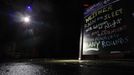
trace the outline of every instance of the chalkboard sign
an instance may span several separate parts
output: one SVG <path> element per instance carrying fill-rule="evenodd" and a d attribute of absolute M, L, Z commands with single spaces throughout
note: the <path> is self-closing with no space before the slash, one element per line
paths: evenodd
<path fill-rule="evenodd" d="M 95 4 L 89 8 L 86 9 L 84 13 L 84 24 L 82 34 L 83 39 L 82 40 L 82 47 L 81 54 L 84 55 L 92 55 L 101 54 L 110 53 L 108 54 L 120 53 L 129 52 L 130 48 L 129 42 L 128 40 L 129 36 L 128 27 L 128 23 L 126 17 L 127 17 L 126 14 L 127 14 L 125 5 L 124 4 L 123 0 L 101 0 L 101 1 Z"/>

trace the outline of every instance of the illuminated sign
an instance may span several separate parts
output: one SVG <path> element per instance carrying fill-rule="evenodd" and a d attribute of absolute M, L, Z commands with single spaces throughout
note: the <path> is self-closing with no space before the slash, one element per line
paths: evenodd
<path fill-rule="evenodd" d="M 123 6 L 121 2 L 121 0 L 103 0 L 105 1 L 101 1 L 95 4 L 91 7 L 85 10 L 84 15 L 84 20 L 85 20 L 83 28 L 83 39 L 82 44 L 82 55 L 91 55 L 104 53 L 108 52 L 109 53 L 115 53 L 112 51 L 119 52 L 128 50 L 128 30 L 127 32 L 128 26 L 125 21 L 124 16 L 125 14 Z"/>

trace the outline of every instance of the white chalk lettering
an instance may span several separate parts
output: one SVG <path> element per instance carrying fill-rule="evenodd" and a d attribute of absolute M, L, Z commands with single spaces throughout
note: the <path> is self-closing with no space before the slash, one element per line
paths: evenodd
<path fill-rule="evenodd" d="M 98 36 L 102 36 L 106 35 L 113 34 L 120 32 L 128 28 L 126 27 L 128 26 L 124 25 L 123 26 L 113 29 L 108 30 L 104 30 L 100 31 L 100 35 L 99 33 Z"/>
<path fill-rule="evenodd" d="M 94 19 L 92 20 L 87 22 L 84 27 L 86 28 L 89 27 L 95 23 L 96 23 L 96 19 Z"/>
<path fill-rule="evenodd" d="M 101 41 L 101 44 L 103 48 L 111 46 L 115 46 L 120 44 L 120 45 L 128 42 L 128 38 L 126 37 L 124 38 L 119 38 L 115 40 L 111 40 L 103 41 L 105 40 Z"/>
<path fill-rule="evenodd" d="M 108 14 L 104 15 L 104 20 L 106 20 L 112 18 L 113 18 L 122 14 L 123 14 L 123 9 L 121 8 Z"/>
<path fill-rule="evenodd" d="M 93 31 L 95 32 L 91 32 L 91 36 L 95 36 L 99 34 L 99 31 Z"/>
<path fill-rule="evenodd" d="M 109 22 L 105 21 L 104 22 L 97 24 L 93 25 L 93 29 L 102 29 L 104 25 L 108 23 Z"/>
<path fill-rule="evenodd" d="M 108 6 L 103 8 L 95 12 L 89 16 L 84 18 L 86 19 L 86 22 L 87 23 L 91 20 L 95 18 L 99 15 L 103 13 L 108 12 L 112 10 L 112 5 L 110 5 Z"/>
<path fill-rule="evenodd" d="M 114 39 L 119 37 L 119 34 L 114 34 L 112 35 L 99 37 L 95 37 L 94 40 L 95 41 L 105 40 L 109 40 Z"/>
<path fill-rule="evenodd" d="M 115 28 L 117 24 L 120 24 L 122 19 L 120 18 L 116 20 L 112 20 L 111 24 L 110 22 L 106 22 L 108 23 L 104 26 L 105 29 L 114 28 Z"/>
<path fill-rule="evenodd" d="M 98 48 L 99 44 L 100 46 L 100 41 L 90 41 L 92 42 L 88 42 L 88 47 L 91 48 Z"/>

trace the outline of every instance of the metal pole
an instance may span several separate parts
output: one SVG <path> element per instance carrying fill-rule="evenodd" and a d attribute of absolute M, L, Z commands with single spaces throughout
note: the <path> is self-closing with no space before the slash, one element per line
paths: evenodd
<path fill-rule="evenodd" d="M 81 27 L 80 38 L 79 51 L 79 58 L 77 59 L 81 60 L 82 56 L 83 46 L 83 24 Z"/>

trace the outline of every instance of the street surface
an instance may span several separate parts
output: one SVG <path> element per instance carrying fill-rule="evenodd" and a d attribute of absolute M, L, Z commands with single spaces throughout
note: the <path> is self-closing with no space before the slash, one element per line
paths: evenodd
<path fill-rule="evenodd" d="M 44 60 L 46 61 L 42 60 L 34 60 L 30 59 L 32 60 L 26 61 L 28 60 L 24 61 L 25 60 L 21 61 L 4 62 L 3 61 L 0 65 L 0 75 L 134 75 L 134 62 L 132 61 L 128 61 L 130 62 L 126 61 L 125 62 L 123 61 L 94 61 L 96 60 L 92 61 L 86 61 L 70 60 Z"/>

